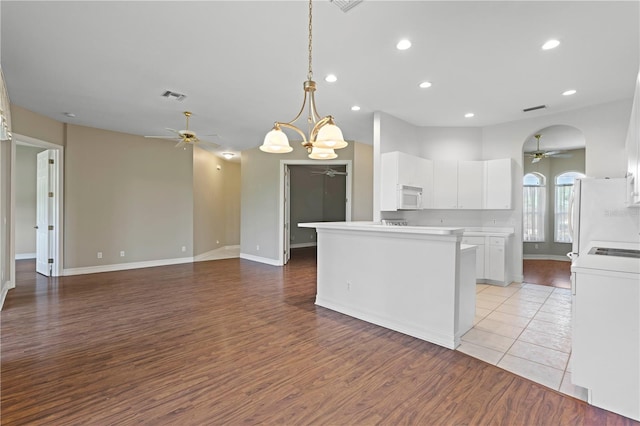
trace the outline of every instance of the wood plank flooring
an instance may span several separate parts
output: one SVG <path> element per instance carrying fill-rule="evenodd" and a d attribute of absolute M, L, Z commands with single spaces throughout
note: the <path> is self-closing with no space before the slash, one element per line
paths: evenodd
<path fill-rule="evenodd" d="M 567 261 L 549 260 L 525 259 L 523 262 L 523 270 L 524 282 L 533 284 L 544 285 L 563 288 L 571 288 L 570 278 L 571 274 L 570 268 L 572 263 Z"/>
<path fill-rule="evenodd" d="M 1 425 L 121 425 L 138 424 L 167 425 L 304 424 L 349 425 L 387 424 L 394 425 L 628 425 L 637 423 L 546 388 L 472 357 L 315 306 L 315 250 L 295 250 L 289 265 L 281 268 L 239 259 L 230 259 L 126 271 L 47 279 L 36 274 L 30 261 L 19 261 L 17 289 L 10 291 L 1 315 Z"/>

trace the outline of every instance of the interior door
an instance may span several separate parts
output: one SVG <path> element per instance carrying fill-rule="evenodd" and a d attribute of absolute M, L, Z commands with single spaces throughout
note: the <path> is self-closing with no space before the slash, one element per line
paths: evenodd
<path fill-rule="evenodd" d="M 287 264 L 290 258 L 290 170 L 288 165 L 284 165 L 284 237 L 284 250 L 283 263 Z"/>
<path fill-rule="evenodd" d="M 37 154 L 37 190 L 36 221 L 36 271 L 41 274 L 47 276 L 51 276 L 51 264 L 48 262 L 51 257 L 51 233 L 49 226 L 51 223 L 52 204 L 53 199 L 51 189 L 52 174 L 53 169 L 50 165 L 50 160 L 53 160 L 54 155 L 53 150 L 46 150 Z"/>

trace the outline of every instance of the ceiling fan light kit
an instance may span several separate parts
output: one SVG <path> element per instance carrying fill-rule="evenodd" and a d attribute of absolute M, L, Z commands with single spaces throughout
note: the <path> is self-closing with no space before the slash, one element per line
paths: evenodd
<path fill-rule="evenodd" d="M 308 26 L 309 30 L 308 41 L 308 71 L 307 80 L 303 83 L 304 95 L 303 104 L 295 118 L 288 122 L 275 122 L 272 130 L 267 133 L 260 150 L 269 153 L 287 153 L 292 151 L 287 135 L 281 129 L 288 128 L 299 134 L 303 139 L 302 146 L 306 148 L 310 159 L 330 159 L 338 157 L 333 150 L 343 148 L 348 145 L 344 138 L 340 129 L 335 123 L 334 118 L 330 115 L 322 117 L 318 114 L 315 103 L 315 96 L 316 84 L 313 80 L 312 63 L 312 0 L 309 0 L 309 17 Z M 301 116 L 307 109 L 307 122 L 309 126 L 309 136 L 307 137 L 303 131 L 294 124 Z"/>

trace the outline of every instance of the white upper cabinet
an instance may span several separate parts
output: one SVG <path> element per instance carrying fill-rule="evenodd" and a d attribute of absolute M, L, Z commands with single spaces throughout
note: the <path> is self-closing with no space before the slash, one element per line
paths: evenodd
<path fill-rule="evenodd" d="M 427 159 L 396 151 L 393 152 L 381 154 L 381 211 L 397 211 L 399 206 L 397 197 L 398 185 L 404 185 L 422 188 L 423 192 L 422 197 L 423 208 L 428 208 L 431 204 L 432 180 L 433 170 L 432 161 Z"/>
<path fill-rule="evenodd" d="M 485 190 L 484 209 L 496 210 L 501 209 L 512 209 L 512 161 L 509 157 L 508 159 L 503 159 L 489 160 L 485 161 Z"/>
<path fill-rule="evenodd" d="M 458 161 L 458 192 L 457 209 L 483 209 L 484 187 L 484 161 Z"/>
<path fill-rule="evenodd" d="M 381 211 L 398 211 L 398 185 L 404 185 L 422 188 L 422 209 L 467 209 L 471 210 L 490 209 L 495 210 L 512 208 L 512 159 L 466 161 L 448 160 L 431 160 L 396 151 L 381 155 Z"/>
<path fill-rule="evenodd" d="M 433 196 L 433 208 L 440 209 L 482 209 L 484 196 L 483 194 L 484 180 L 484 161 L 466 161 L 444 160 L 436 160 L 433 165 L 434 169 L 434 174 L 433 183 L 434 187 Z"/>
<path fill-rule="evenodd" d="M 437 160 L 433 162 L 433 197 L 432 208 L 439 209 L 457 209 L 458 181 L 458 162 L 454 160 L 450 161 L 444 160 Z"/>

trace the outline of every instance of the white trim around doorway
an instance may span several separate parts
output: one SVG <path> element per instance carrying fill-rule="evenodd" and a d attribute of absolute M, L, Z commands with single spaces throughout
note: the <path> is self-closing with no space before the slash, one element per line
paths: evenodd
<path fill-rule="evenodd" d="M 55 169 L 52 181 L 52 187 L 54 194 L 57 194 L 53 208 L 53 224 L 54 228 L 52 236 L 53 241 L 52 248 L 52 254 L 53 262 L 51 272 L 51 276 L 56 277 L 63 275 L 64 255 L 63 245 L 64 235 L 64 171 L 64 146 L 59 145 L 24 135 L 13 133 L 13 140 L 16 145 L 24 145 L 56 150 L 56 154 L 54 168 Z M 11 211 L 15 212 L 15 185 L 12 185 L 11 190 L 13 194 L 11 204 Z M 15 226 L 13 226 L 11 231 L 10 242 L 12 248 L 15 248 Z M 13 168 L 11 174 L 11 179 L 15 184 L 15 168 Z"/>
<path fill-rule="evenodd" d="M 323 166 L 338 165 L 342 165 L 346 166 L 346 204 L 345 221 L 351 221 L 352 211 L 352 184 L 353 174 L 352 160 L 329 160 L 325 161 L 311 160 L 284 160 L 280 160 L 279 183 L 279 194 L 278 203 L 279 207 L 278 232 L 279 237 L 278 248 L 278 266 L 284 265 L 284 242 L 282 237 L 284 233 L 285 212 L 284 211 L 284 191 L 285 167 L 292 165 L 318 165 Z"/>

